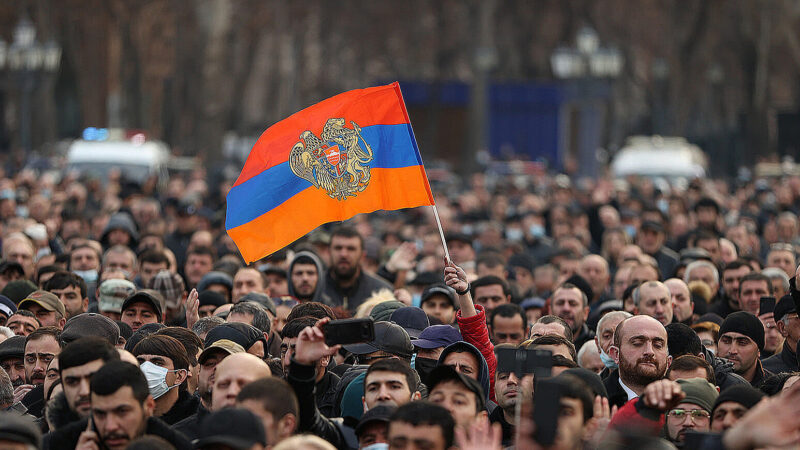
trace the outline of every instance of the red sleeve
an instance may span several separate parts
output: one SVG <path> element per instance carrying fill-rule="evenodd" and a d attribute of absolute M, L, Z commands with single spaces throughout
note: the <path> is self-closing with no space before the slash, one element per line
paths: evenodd
<path fill-rule="evenodd" d="M 618 410 L 609 423 L 609 428 L 616 429 L 624 429 L 628 430 L 632 429 L 639 430 L 643 433 L 658 436 L 665 425 L 664 414 L 656 410 L 644 406 L 640 399 L 636 398 L 629 401 Z"/>
<path fill-rule="evenodd" d="M 462 318 L 460 309 L 456 314 L 456 317 L 459 328 L 464 341 L 476 347 L 481 353 L 485 359 L 488 366 L 490 385 L 490 400 L 495 401 L 494 385 L 495 381 L 495 373 L 497 365 L 497 361 L 494 352 L 494 347 L 489 338 L 488 329 L 486 323 L 486 315 L 482 305 L 475 305 L 477 315 L 467 318 Z"/>

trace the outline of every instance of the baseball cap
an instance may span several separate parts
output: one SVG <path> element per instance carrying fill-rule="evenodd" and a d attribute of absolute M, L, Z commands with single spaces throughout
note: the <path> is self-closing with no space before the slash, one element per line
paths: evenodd
<path fill-rule="evenodd" d="M 31 293 L 19 303 L 18 308 L 20 309 L 24 309 L 31 304 L 36 304 L 48 311 L 55 311 L 63 317 L 66 317 L 66 311 L 64 305 L 57 296 L 50 292 L 42 290 L 38 290 Z"/>
<path fill-rule="evenodd" d="M 647 221 L 643 221 L 640 227 L 641 230 L 645 230 L 647 229 L 661 233 L 665 231 L 663 224 L 660 223 L 652 220 L 645 220 Z"/>
<path fill-rule="evenodd" d="M 266 447 L 266 436 L 262 421 L 248 410 L 241 408 L 225 408 L 227 409 L 210 413 L 201 421 L 197 439 L 193 441 L 194 448 L 201 449 L 207 446 L 226 446 L 238 450 L 246 450 L 252 448 L 256 443 Z"/>
<path fill-rule="evenodd" d="M 354 430 L 357 437 L 360 436 L 367 426 L 374 423 L 383 423 L 388 424 L 391 416 L 396 409 L 396 406 L 386 405 L 379 405 L 369 409 L 366 413 L 365 412 L 362 416 Z"/>
<path fill-rule="evenodd" d="M 85 336 L 96 336 L 101 337 L 107 340 L 113 345 L 119 344 L 120 330 L 117 324 L 109 318 L 100 314 L 92 313 L 83 313 L 70 318 L 65 325 L 61 337 L 64 342 L 68 343 Z"/>
<path fill-rule="evenodd" d="M 458 309 L 458 307 L 455 290 L 443 283 L 436 283 L 431 285 L 424 290 L 421 295 L 420 301 L 420 305 L 435 295 L 444 295 L 448 299 L 455 309 Z"/>
<path fill-rule="evenodd" d="M 786 315 L 792 313 L 796 313 L 796 308 L 792 296 L 788 294 L 783 296 L 776 305 L 774 311 L 774 319 L 776 322 L 783 319 Z"/>
<path fill-rule="evenodd" d="M 164 299 L 167 307 L 174 309 L 179 308 L 185 289 L 185 284 L 182 278 L 179 274 L 170 272 L 167 270 L 160 271 L 148 281 L 146 288 L 160 293 Z"/>
<path fill-rule="evenodd" d="M 30 416 L 9 412 L 0 412 L 0 440 L 18 443 L 35 448 L 41 448 L 41 442 L 42 438 L 41 433 L 33 420 Z"/>
<path fill-rule="evenodd" d="M 454 381 L 460 383 L 467 389 L 475 394 L 478 410 L 485 410 L 485 395 L 481 386 L 478 381 L 461 374 L 452 367 L 447 365 L 440 365 L 433 369 L 428 377 L 428 392 L 431 393 L 438 384 L 449 381 Z"/>
<path fill-rule="evenodd" d="M 98 306 L 98 311 L 107 312 L 121 313 L 122 307 L 124 300 L 136 291 L 136 286 L 130 281 L 122 279 L 109 279 L 102 282 L 99 287 Z"/>
<path fill-rule="evenodd" d="M 372 342 L 348 345 L 344 346 L 345 350 L 357 355 L 364 355 L 378 351 L 383 351 L 390 354 L 405 357 L 410 357 L 414 351 L 408 333 L 399 325 L 393 323 L 382 321 L 374 323 L 375 338 Z"/>
<path fill-rule="evenodd" d="M 18 358 L 22 359 L 24 357 L 24 353 L 26 338 L 25 336 L 13 336 L 0 343 L 0 361 L 3 361 L 9 358 Z"/>
<path fill-rule="evenodd" d="M 408 333 L 411 338 L 417 338 L 423 330 L 430 326 L 430 323 L 427 315 L 421 308 L 410 306 L 397 308 L 391 315 L 390 321 L 400 325 Z"/>
<path fill-rule="evenodd" d="M 421 332 L 417 339 L 410 341 L 414 346 L 425 349 L 432 349 L 442 347 L 446 347 L 456 342 L 462 341 L 463 339 L 459 331 L 449 325 L 434 325 L 428 327 Z"/>
<path fill-rule="evenodd" d="M 219 339 L 203 350 L 198 358 L 198 362 L 202 364 L 212 355 L 218 353 L 226 353 L 226 356 L 236 353 L 244 353 L 246 350 L 239 344 L 227 339 Z"/>
<path fill-rule="evenodd" d="M 17 310 L 17 305 L 7 297 L 3 295 L 0 295 L 0 314 L 4 314 L 7 318 L 14 314 Z"/>
<path fill-rule="evenodd" d="M 126 298 L 122 305 L 121 311 L 126 310 L 134 304 L 139 302 L 149 304 L 155 311 L 159 322 L 163 316 L 163 308 L 164 300 L 160 293 L 147 289 L 143 289 L 138 291 Z"/>
<path fill-rule="evenodd" d="M 376 321 L 390 321 L 391 314 L 396 310 L 405 306 L 405 304 L 396 300 L 387 300 L 389 301 L 384 301 L 374 306 L 370 312 L 369 317 Z"/>

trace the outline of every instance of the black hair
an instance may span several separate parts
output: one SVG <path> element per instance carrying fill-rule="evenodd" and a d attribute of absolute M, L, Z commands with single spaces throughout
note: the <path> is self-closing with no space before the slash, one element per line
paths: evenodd
<path fill-rule="evenodd" d="M 363 238 L 356 228 L 348 225 L 340 225 L 333 229 L 330 235 L 331 243 L 333 242 L 333 237 L 355 238 L 359 239 L 361 249 L 364 250 L 364 240 Z"/>
<path fill-rule="evenodd" d="M 439 405 L 426 401 L 414 401 L 401 406 L 394 412 L 390 418 L 389 430 L 391 428 L 391 424 L 395 422 L 400 422 L 407 423 L 415 427 L 420 425 L 437 426 L 441 429 L 445 444 L 444 448 L 452 448 L 454 441 L 454 432 L 455 424 L 452 416 L 447 409 Z"/>
<path fill-rule="evenodd" d="M 576 399 L 581 402 L 583 411 L 583 421 L 585 425 L 593 416 L 593 412 L 594 396 L 592 391 L 588 385 L 580 378 L 574 375 L 566 373 L 563 373 L 558 376 L 550 380 L 558 384 L 560 388 L 562 397 Z M 535 390 L 534 392 L 534 403 L 535 401 Z"/>
<path fill-rule="evenodd" d="M 92 375 L 90 383 L 91 393 L 102 396 L 108 396 L 113 394 L 123 387 L 128 385 L 132 389 L 134 398 L 142 404 L 150 394 L 146 378 L 138 366 L 124 361 L 112 361 L 105 364 Z"/>
<path fill-rule="evenodd" d="M 153 449 L 166 450 L 175 450 L 176 448 L 173 444 L 158 436 L 150 434 L 145 434 L 133 440 L 126 446 L 126 450 L 149 450 Z"/>
<path fill-rule="evenodd" d="M 686 325 L 682 323 L 671 323 L 665 326 L 667 334 L 667 343 L 670 355 L 674 358 L 684 355 L 697 355 L 703 353 L 703 346 L 701 341 L 696 332 Z"/>
<path fill-rule="evenodd" d="M 364 391 L 366 392 L 367 385 L 366 380 L 372 372 L 391 372 L 403 374 L 405 377 L 410 393 L 417 391 L 418 378 L 415 372 L 406 361 L 400 359 L 390 358 L 382 359 L 369 366 L 364 379 Z"/>
<path fill-rule="evenodd" d="M 553 323 L 557 323 L 563 327 L 565 331 L 565 336 L 569 341 L 573 341 L 573 333 L 569 325 L 562 319 L 555 315 L 549 314 L 539 318 L 535 323 L 539 323 L 547 325 Z"/>
<path fill-rule="evenodd" d="M 489 268 L 494 268 L 500 266 L 505 270 L 505 262 L 503 258 L 496 252 L 492 251 L 485 251 L 480 253 L 476 259 L 475 266 L 477 267 L 480 263 Z"/>
<path fill-rule="evenodd" d="M 193 247 L 186 252 L 186 260 L 191 255 L 207 255 L 211 257 L 212 262 L 216 261 L 216 252 L 213 248 L 205 246 L 196 246 L 198 247 Z"/>
<path fill-rule="evenodd" d="M 700 207 L 706 207 L 713 208 L 718 215 L 720 211 L 720 206 L 716 201 L 709 197 L 703 197 L 697 201 L 697 202 L 694 206 L 694 210 L 696 213 Z"/>
<path fill-rule="evenodd" d="M 229 311 L 228 316 L 235 313 L 240 314 L 253 315 L 252 325 L 264 333 L 270 333 L 271 322 L 266 309 L 258 303 L 250 301 L 241 301 L 233 305 L 233 306 Z"/>
<path fill-rule="evenodd" d="M 757 388 L 769 396 L 774 396 L 781 393 L 786 382 L 790 378 L 796 376 L 800 376 L 800 372 L 785 372 L 771 375 L 762 380 Z"/>
<path fill-rule="evenodd" d="M 293 266 L 297 264 L 314 265 L 315 265 L 316 268 L 316 262 L 311 256 L 307 255 L 299 255 L 293 260 L 292 264 Z M 306 251 L 311 251 L 309 250 L 303 250 Z"/>
<path fill-rule="evenodd" d="M 728 270 L 734 270 L 739 269 L 742 267 L 747 267 L 751 269 L 752 270 L 751 266 L 750 266 L 746 260 L 740 258 L 735 260 L 734 260 L 724 266 L 721 271 L 723 273 Z"/>
<path fill-rule="evenodd" d="M 310 316 L 306 316 L 293 319 L 287 322 L 284 327 L 281 334 L 282 338 L 297 338 L 302 331 L 306 328 L 310 326 L 314 326 L 319 319 Z"/>
<path fill-rule="evenodd" d="M 672 371 L 690 372 L 702 367 L 706 372 L 706 380 L 711 384 L 716 385 L 715 373 L 713 367 L 702 357 L 685 353 L 684 355 L 674 358 L 665 375 L 665 378 L 669 378 Z"/>
<path fill-rule="evenodd" d="M 304 302 L 295 306 L 287 317 L 287 322 L 300 317 L 309 316 L 319 319 L 327 317 L 333 320 L 337 319 L 331 307 L 318 302 Z"/>
<path fill-rule="evenodd" d="M 47 281 L 43 284 L 43 289 L 47 291 L 51 291 L 54 289 L 64 289 L 70 287 L 78 287 L 80 291 L 82 299 L 87 297 L 87 286 L 85 281 L 79 276 L 71 272 L 63 271 L 58 271 Z"/>
<path fill-rule="evenodd" d="M 297 398 L 293 390 L 287 382 L 274 376 L 259 379 L 245 385 L 238 394 L 236 398 L 237 403 L 247 400 L 259 401 L 264 410 L 272 414 L 275 423 L 288 414 L 292 414 L 299 419 L 299 408 Z"/>
<path fill-rule="evenodd" d="M 510 303 L 508 304 L 502 304 L 493 309 L 490 314 L 490 319 L 489 323 L 493 326 L 495 317 L 498 316 L 508 318 L 512 318 L 518 315 L 522 317 L 522 322 L 523 330 L 527 330 L 528 325 L 527 322 L 527 317 L 523 310 L 516 304 Z"/>
<path fill-rule="evenodd" d="M 61 266 L 54 264 L 50 264 L 52 265 L 47 265 L 40 268 L 36 271 L 36 277 L 37 285 L 40 285 L 39 280 L 43 274 L 58 272 L 64 270 Z"/>
<path fill-rule="evenodd" d="M 49 326 L 45 327 L 41 327 L 35 330 L 28 335 L 25 340 L 25 344 L 27 347 L 27 343 L 33 340 L 37 340 L 47 336 L 53 337 L 58 344 L 60 348 L 63 348 L 65 344 L 61 338 L 61 332 L 62 330 L 56 327 Z"/>
<path fill-rule="evenodd" d="M 139 261 L 140 265 L 144 263 L 155 264 L 165 264 L 169 267 L 170 263 L 164 251 L 155 249 L 149 249 L 142 252 L 139 256 Z"/>
<path fill-rule="evenodd" d="M 147 355 L 158 355 L 172 359 L 175 370 L 181 369 L 188 370 L 189 366 L 189 360 L 186 349 L 180 341 L 170 336 L 153 334 L 146 337 L 139 342 L 134 348 L 132 352 L 134 356 Z"/>
<path fill-rule="evenodd" d="M 572 368 L 579 368 L 578 364 L 574 361 L 567 358 L 561 355 L 551 355 L 551 363 L 553 367 L 565 367 L 569 369 Z"/>
<path fill-rule="evenodd" d="M 66 345 L 59 355 L 59 369 L 62 373 L 67 369 L 83 365 L 96 360 L 101 360 L 105 362 L 119 360 L 119 354 L 117 350 L 107 339 L 95 336 L 88 336 L 77 339 Z"/>
<path fill-rule="evenodd" d="M 182 327 L 165 327 L 157 332 L 156 335 L 165 335 L 176 339 L 184 346 L 191 366 L 196 366 L 198 363 L 196 358 L 198 351 L 204 348 L 203 341 L 192 331 Z"/>
<path fill-rule="evenodd" d="M 142 326 L 135 332 L 132 335 L 127 341 L 125 345 L 125 350 L 132 352 L 135 347 L 141 340 L 150 335 L 153 334 L 166 327 L 163 323 L 150 323 Z"/>
<path fill-rule="evenodd" d="M 475 293 L 477 288 L 482 287 L 493 285 L 501 285 L 502 287 L 504 296 L 508 297 L 512 294 L 508 283 L 504 280 L 496 276 L 490 275 L 481 277 L 472 282 L 470 288 L 472 297 L 475 298 Z"/>
<path fill-rule="evenodd" d="M 739 284 L 739 293 L 741 296 L 741 291 L 743 286 L 746 281 L 762 281 L 766 283 L 769 295 L 773 295 L 774 291 L 770 278 L 760 272 L 752 272 L 745 275 L 740 279 Z"/>
<path fill-rule="evenodd" d="M 547 335 L 541 336 L 534 339 L 528 346 L 528 348 L 533 349 L 539 346 L 544 345 L 563 345 L 567 347 L 573 362 L 577 361 L 577 356 L 575 346 L 572 342 L 561 336 L 557 335 L 551 335 Z"/>

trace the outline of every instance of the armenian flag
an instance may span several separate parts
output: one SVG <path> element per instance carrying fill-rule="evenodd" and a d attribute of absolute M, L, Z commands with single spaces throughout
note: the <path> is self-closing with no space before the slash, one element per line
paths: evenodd
<path fill-rule="evenodd" d="M 382 210 L 393 210 L 435 204 L 399 86 L 396 82 L 389 85 L 349 91 L 330 98 L 300 111 L 268 128 L 260 137 L 251 151 L 237 180 L 227 195 L 226 229 L 247 262 L 252 262 L 271 254 L 325 223 L 346 220 L 357 214 Z"/>

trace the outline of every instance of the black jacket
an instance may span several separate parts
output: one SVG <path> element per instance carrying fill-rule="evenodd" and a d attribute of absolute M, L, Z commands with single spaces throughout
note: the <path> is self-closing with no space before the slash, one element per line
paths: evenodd
<path fill-rule="evenodd" d="M 342 419 L 332 420 L 322 415 L 316 405 L 314 396 L 316 373 L 315 367 L 298 363 L 292 359 L 288 370 L 287 380 L 294 390 L 298 401 L 299 410 L 298 427 L 298 433 L 308 433 L 316 435 L 324 439 L 339 449 L 358 449 L 358 444 L 349 424 L 345 424 Z"/>
<path fill-rule="evenodd" d="M 578 333 L 574 338 L 574 344 L 576 349 L 580 349 L 584 343 L 590 340 L 593 340 L 595 336 L 595 333 L 589 329 L 589 327 L 584 323 Z"/>
<path fill-rule="evenodd" d="M 200 403 L 198 406 L 197 412 L 174 424 L 173 428 L 179 432 L 185 435 L 188 439 L 193 440 L 198 438 L 200 434 L 200 423 L 205 416 L 211 412 Z"/>
<path fill-rule="evenodd" d="M 515 429 L 514 425 L 507 422 L 505 418 L 503 409 L 498 406 L 489 415 L 489 419 L 491 423 L 500 423 L 502 430 L 502 445 L 504 448 L 513 445 L 514 441 L 514 433 Z"/>
<path fill-rule="evenodd" d="M 45 416 L 47 420 L 46 425 L 51 425 L 55 428 L 50 431 L 58 430 L 74 422 L 80 421 L 80 417 L 73 411 L 70 408 L 63 392 L 60 392 L 52 397 L 45 409 Z"/>
<path fill-rule="evenodd" d="M 619 381 L 619 374 L 618 369 L 612 371 L 609 375 L 603 382 L 607 392 L 608 393 L 609 407 L 618 406 L 616 407 L 621 407 L 628 402 L 628 398 L 627 394 L 620 384 Z"/>
<path fill-rule="evenodd" d="M 86 430 L 88 422 L 88 417 L 77 422 L 72 423 L 56 431 L 49 433 L 44 436 L 42 450 L 57 450 L 59 449 L 70 450 L 75 449 L 82 432 Z M 153 435 L 163 438 L 170 443 L 178 450 L 192 450 L 193 447 L 190 441 L 182 434 L 176 431 L 158 418 L 151 417 L 147 419 L 146 428 L 144 434 Z"/>
<path fill-rule="evenodd" d="M 762 360 L 762 365 L 764 369 L 775 374 L 798 371 L 798 362 L 796 353 L 789 348 L 789 346 L 784 343 L 782 352 Z"/>
<path fill-rule="evenodd" d="M 194 395 L 189 394 L 186 390 L 180 390 L 178 399 L 169 411 L 159 417 L 163 421 L 169 425 L 173 425 L 182 420 L 196 413 L 200 404 L 200 398 Z"/>
<path fill-rule="evenodd" d="M 321 295 L 323 301 L 333 307 L 340 306 L 352 312 L 373 294 L 373 293 L 382 289 L 387 289 L 391 292 L 393 288 L 389 283 L 382 279 L 368 274 L 361 270 L 359 277 L 355 284 L 349 288 L 345 289 L 339 287 L 336 280 L 331 276 L 332 268 L 326 272 L 325 281 Z"/>
<path fill-rule="evenodd" d="M 334 417 L 338 415 L 336 411 L 339 409 L 336 404 L 336 400 L 337 386 L 340 380 L 339 376 L 327 370 L 322 379 L 316 383 L 315 390 L 315 401 L 320 413 L 327 417 Z"/>

